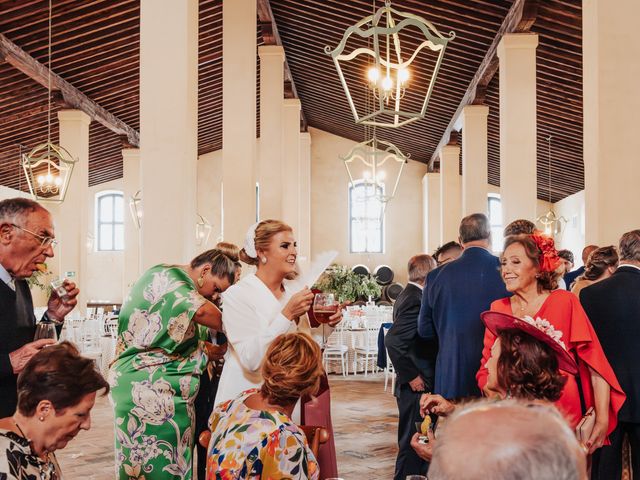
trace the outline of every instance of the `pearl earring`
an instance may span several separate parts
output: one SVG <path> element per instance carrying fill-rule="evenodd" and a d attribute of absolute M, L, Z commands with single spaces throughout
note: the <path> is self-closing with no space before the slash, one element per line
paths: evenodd
<path fill-rule="evenodd" d="M 44 421 L 44 417 L 42 416 L 40 416 L 39 419 L 39 421 L 43 422 Z"/>
<path fill-rule="evenodd" d="M 262 263 L 265 264 L 267 263 L 267 261 L 266 257 L 262 257 L 261 260 Z"/>

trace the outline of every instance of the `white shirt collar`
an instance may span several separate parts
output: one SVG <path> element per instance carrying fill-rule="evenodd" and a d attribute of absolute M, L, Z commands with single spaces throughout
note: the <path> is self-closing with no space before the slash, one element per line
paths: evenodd
<path fill-rule="evenodd" d="M 4 267 L 0 264 L 0 280 L 1 280 L 6 284 L 13 290 L 15 290 L 15 286 L 14 279 Z"/>
<path fill-rule="evenodd" d="M 619 263 L 618 267 L 617 268 L 625 267 L 629 267 L 634 268 L 640 270 L 640 267 L 635 265 L 624 263 Z"/>
<path fill-rule="evenodd" d="M 418 283 L 411 281 L 410 282 L 409 280 L 408 285 L 410 284 L 413 285 L 417 287 L 422 291 L 423 290 L 423 286 Z"/>

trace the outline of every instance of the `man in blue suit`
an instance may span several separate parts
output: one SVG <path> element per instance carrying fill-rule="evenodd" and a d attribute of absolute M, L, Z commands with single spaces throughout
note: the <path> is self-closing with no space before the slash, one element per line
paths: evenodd
<path fill-rule="evenodd" d="M 499 271 L 499 259 L 490 253 L 490 224 L 485 214 L 472 214 L 462 219 L 459 229 L 459 240 L 465 250 L 459 258 L 430 272 L 427 276 L 418 322 L 418 332 L 425 339 L 438 339 L 439 349 L 436 360 L 434 392 L 450 399 L 481 396 L 475 377 L 480 364 L 483 346 L 484 328 L 479 314 L 488 309 L 494 300 L 508 296 Z"/>

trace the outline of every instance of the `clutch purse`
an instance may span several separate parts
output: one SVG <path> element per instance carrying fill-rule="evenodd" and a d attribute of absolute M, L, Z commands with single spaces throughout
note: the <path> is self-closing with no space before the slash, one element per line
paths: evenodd
<path fill-rule="evenodd" d="M 576 435 L 579 442 L 583 445 L 585 445 L 589 438 L 592 432 L 595 425 L 596 417 L 594 408 L 590 407 L 582 418 L 578 424 L 576 428 Z"/>

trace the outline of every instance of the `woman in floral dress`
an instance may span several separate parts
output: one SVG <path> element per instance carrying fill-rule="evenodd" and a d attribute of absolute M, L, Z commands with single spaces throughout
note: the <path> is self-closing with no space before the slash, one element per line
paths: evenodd
<path fill-rule="evenodd" d="M 207 480 L 272 479 L 315 480 L 319 478 L 318 464 L 308 445 L 305 435 L 290 419 L 296 403 L 302 395 L 315 393 L 324 374 L 319 345 L 306 333 L 292 333 L 279 336 L 271 344 L 266 354 L 261 370 L 264 381 L 260 389 L 247 390 L 235 398 L 217 405 L 210 419 L 211 439 L 209 444 L 207 462 Z"/>
<path fill-rule="evenodd" d="M 209 299 L 214 294 L 224 291 L 234 282 L 237 259 L 216 249 L 203 252 L 188 265 L 157 265 L 146 271 L 133 287 L 119 317 L 117 352 L 110 371 L 111 394 L 115 412 L 115 433 L 117 478 L 122 479 L 191 479 L 195 416 L 193 403 L 199 388 L 199 378 L 209 362 L 224 353 L 222 349 L 200 339 L 200 326 L 221 330 L 221 313 Z"/>

